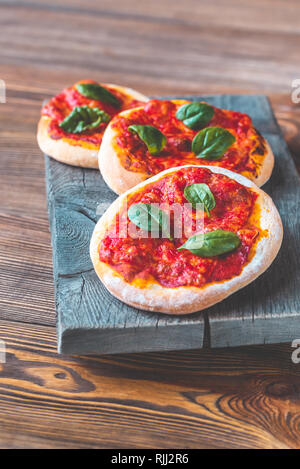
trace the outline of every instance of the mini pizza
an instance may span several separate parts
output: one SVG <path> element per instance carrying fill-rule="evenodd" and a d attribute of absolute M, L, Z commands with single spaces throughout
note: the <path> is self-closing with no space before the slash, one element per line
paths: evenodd
<path fill-rule="evenodd" d="M 99 155 L 99 167 L 105 181 L 113 191 L 120 194 L 144 180 L 168 168 L 189 164 L 208 165 L 223 167 L 246 176 L 260 186 L 264 184 L 270 176 L 274 165 L 274 157 L 271 149 L 267 142 L 254 127 L 250 117 L 246 114 L 217 108 L 204 102 L 193 102 L 181 100 L 150 100 L 145 106 L 123 112 L 112 119 L 105 132 Z"/>
<path fill-rule="evenodd" d="M 271 198 L 251 181 L 243 176 L 221 167 L 187 165 L 166 170 L 131 189 L 117 198 L 100 219 L 95 227 L 90 244 L 90 254 L 96 273 L 109 291 L 117 298 L 130 305 L 140 309 L 171 314 L 186 314 L 202 310 L 220 301 L 251 282 L 268 268 L 276 256 L 281 244 L 283 232 L 280 216 Z"/>
<path fill-rule="evenodd" d="M 112 117 L 122 111 L 142 105 L 148 98 L 134 90 L 113 84 L 100 84 L 90 80 L 77 82 L 71 87 L 63 90 L 60 94 L 52 98 L 42 109 L 42 116 L 39 123 L 37 137 L 40 148 L 43 152 L 59 161 L 72 165 L 98 169 L 98 154 L 104 131 Z"/>

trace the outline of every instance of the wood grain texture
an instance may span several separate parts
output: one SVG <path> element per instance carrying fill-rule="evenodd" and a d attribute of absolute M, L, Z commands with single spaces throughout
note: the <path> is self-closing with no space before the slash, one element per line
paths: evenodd
<path fill-rule="evenodd" d="M 273 199 L 281 215 L 285 234 L 282 248 L 276 260 L 266 273 L 250 285 L 205 311 L 189 315 L 171 316 L 141 311 L 124 304 L 109 293 L 94 272 L 89 255 L 89 243 L 97 218 L 97 211 L 99 202 L 106 207 L 117 197 L 107 187 L 98 171 L 71 167 L 46 157 L 46 169 L 49 212 L 52 235 L 54 274 L 56 289 L 56 304 L 58 315 L 58 348 L 60 352 L 77 354 L 88 353 L 111 353 L 202 348 L 205 336 L 210 347 L 236 346 L 267 343 L 291 342 L 295 336 L 300 336 L 300 292 L 297 287 L 300 283 L 300 275 L 296 253 L 300 244 L 299 231 L 300 217 L 298 210 L 300 199 L 300 180 L 267 99 L 262 96 L 228 95 L 198 97 L 188 96 L 192 100 L 204 100 L 218 107 L 249 113 L 255 126 L 267 139 L 271 145 L 275 156 L 275 168 L 270 180 L 263 188 Z"/>
<path fill-rule="evenodd" d="M 253 90 L 270 93 L 270 89 L 279 92 L 290 92 L 291 81 L 298 76 L 297 62 L 300 37 L 299 26 L 300 6 L 298 0 L 263 0 L 251 2 L 244 0 L 214 1 L 209 3 L 204 0 L 190 0 L 183 2 L 168 0 L 149 2 L 130 0 L 125 2 L 104 0 L 100 2 L 67 0 L 63 4 L 58 0 L 53 1 L 43 0 L 1 0 L 1 11 L 2 54 L 5 67 L 2 72 L 4 80 L 10 77 L 15 81 L 14 67 L 28 75 L 26 83 L 34 79 L 42 93 L 49 89 L 55 94 L 66 81 L 72 83 L 86 74 L 101 81 L 119 82 L 142 88 L 149 94 L 167 94 L 171 88 L 173 94 L 199 93 L 230 91 L 233 87 L 239 92 Z"/>
<path fill-rule="evenodd" d="M 300 170 L 300 107 L 290 102 L 291 80 L 299 78 L 300 4 L 295 0 L 235 0 L 221 1 L 188 0 L 181 2 L 162 0 L 158 2 L 120 1 L 67 0 L 63 3 L 33 0 L 0 0 L 1 79 L 6 80 L 7 104 L 0 104 L 0 284 L 0 339 L 7 341 L 8 362 L 0 368 L 0 447 L 103 448 L 183 447 L 236 448 L 299 448 L 299 365 L 292 365 L 290 345 L 271 345 L 209 351 L 151 353 L 97 358 L 59 356 L 56 352 L 55 315 L 50 236 L 48 231 L 43 158 L 36 144 L 35 132 L 42 101 L 78 79 L 89 78 L 119 83 L 134 87 L 148 95 L 164 95 L 208 93 L 263 93 L 268 94 L 297 166 Z"/>
<path fill-rule="evenodd" d="M 262 448 L 299 448 L 300 390 L 299 366 L 293 365 L 290 359 L 291 346 L 257 346 L 233 350 L 172 352 L 120 355 L 101 357 L 68 357 L 56 354 L 56 339 L 52 328 L 42 326 L 20 325 L 17 331 L 10 323 L 2 321 L 2 330 L 5 334 L 7 345 L 7 364 L 0 366 L 0 401 L 1 447 L 84 448 L 146 448 Z"/>

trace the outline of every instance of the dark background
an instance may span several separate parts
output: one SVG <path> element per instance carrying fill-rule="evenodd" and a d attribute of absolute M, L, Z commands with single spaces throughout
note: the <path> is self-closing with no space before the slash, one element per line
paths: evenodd
<path fill-rule="evenodd" d="M 238 349 L 139 354 L 107 357 L 70 357 L 57 355 L 53 293 L 52 258 L 46 206 L 43 157 L 37 146 L 35 134 L 42 101 L 79 79 L 88 78 L 130 86 L 150 95 L 225 93 L 263 93 L 269 96 L 299 169 L 299 107 L 291 102 L 291 82 L 300 77 L 300 3 L 295 0 L 174 1 L 170 0 L 144 1 L 21 1 L 0 1 L 0 79 L 5 80 L 7 91 L 7 104 L 0 104 L 0 285 L 0 339 L 5 340 L 7 348 L 7 363 L 0 366 L 0 447 L 31 447 L 168 448 L 172 447 L 239 448 L 295 448 L 300 446 L 299 430 L 300 414 L 300 366 L 291 362 L 291 345 L 258 346 Z"/>

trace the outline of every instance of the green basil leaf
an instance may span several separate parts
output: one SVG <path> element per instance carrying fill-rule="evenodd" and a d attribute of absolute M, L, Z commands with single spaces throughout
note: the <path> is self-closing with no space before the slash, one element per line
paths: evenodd
<path fill-rule="evenodd" d="M 194 103 L 189 103 L 182 106 L 178 109 L 176 115 L 177 119 L 181 120 L 187 127 L 194 130 L 198 130 L 206 126 L 211 120 L 214 114 L 214 109 L 209 105 L 205 103 L 197 102 L 192 102 Z"/>
<path fill-rule="evenodd" d="M 224 154 L 227 150 L 236 140 L 233 134 L 227 130 L 221 127 L 208 127 L 203 129 L 197 133 L 192 142 L 192 151 L 196 154 L 197 158 L 207 159 L 211 161 L 220 159 Z"/>
<path fill-rule="evenodd" d="M 72 111 L 59 125 L 62 129 L 68 132 L 73 133 L 80 133 L 86 130 L 97 128 L 101 123 L 109 123 L 110 117 L 106 112 L 97 108 L 92 108 L 88 106 L 84 106 L 78 107 L 77 105 Z"/>
<path fill-rule="evenodd" d="M 155 205 L 147 203 L 138 203 L 130 206 L 128 210 L 128 216 L 131 222 L 143 230 L 162 235 L 162 236 L 170 238 L 169 225 L 169 219 L 168 214 L 160 209 Z"/>
<path fill-rule="evenodd" d="M 212 257 L 227 253 L 232 251 L 236 249 L 240 244 L 240 238 L 234 233 L 230 231 L 222 230 L 217 230 L 209 232 L 198 234 L 191 237 L 181 246 L 177 249 L 179 250 L 186 249 L 196 255 L 200 257 Z"/>
<path fill-rule="evenodd" d="M 88 98 L 101 101 L 101 102 L 109 104 L 115 107 L 120 108 L 122 104 L 120 100 L 113 94 L 105 88 L 97 84 L 91 83 L 80 83 L 75 85 L 76 88 L 79 93 Z"/>
<path fill-rule="evenodd" d="M 209 217 L 210 216 L 210 212 L 215 206 L 215 199 L 208 185 L 204 183 L 197 183 L 186 186 L 184 190 L 184 195 L 187 200 L 191 203 L 194 208 L 196 208 L 196 204 L 203 203 L 205 211 Z"/>
<path fill-rule="evenodd" d="M 154 156 L 158 155 L 161 152 L 165 145 L 167 140 L 163 133 L 155 127 L 150 125 L 130 125 L 128 128 L 131 132 L 136 133 L 139 137 L 146 145 L 150 154 Z"/>

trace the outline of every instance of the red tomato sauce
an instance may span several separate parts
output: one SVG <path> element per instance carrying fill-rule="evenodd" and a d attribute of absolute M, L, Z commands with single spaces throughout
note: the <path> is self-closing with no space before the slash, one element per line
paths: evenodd
<path fill-rule="evenodd" d="M 169 168 L 189 164 L 201 164 L 221 166 L 236 172 L 245 172 L 255 175 L 262 162 L 265 153 L 264 138 L 254 129 L 250 116 L 238 112 L 219 109 L 213 106 L 215 112 L 213 118 L 206 127 L 219 126 L 228 130 L 235 136 L 236 141 L 218 161 L 210 161 L 198 158 L 191 150 L 192 140 L 198 131 L 191 130 L 176 118 L 176 112 L 181 104 L 163 100 L 150 100 L 143 108 L 135 111 L 128 118 L 116 116 L 112 122 L 112 127 L 119 131 L 114 143 L 124 151 L 117 151 L 123 167 L 130 171 L 141 172 L 152 175 Z M 134 124 L 143 125 L 152 125 L 158 128 L 167 138 L 167 142 L 159 156 L 154 156 L 149 153 L 146 146 L 137 135 L 129 131 L 127 127 Z"/>
<path fill-rule="evenodd" d="M 143 105 L 140 101 L 131 98 L 126 94 L 105 85 L 102 85 L 121 101 L 121 108 L 118 108 L 106 103 L 88 98 L 80 94 L 77 90 L 74 86 L 65 89 L 58 95 L 52 98 L 42 109 L 42 115 L 50 118 L 51 120 L 49 124 L 48 132 L 52 139 L 56 139 L 67 138 L 73 140 L 75 144 L 81 142 L 86 142 L 99 147 L 101 143 L 103 134 L 108 123 L 101 123 L 97 128 L 74 134 L 66 131 L 59 127 L 59 125 L 71 112 L 76 106 L 81 106 L 86 105 L 92 107 L 96 107 L 106 112 L 112 117 L 121 111 Z M 90 80 L 80 81 L 79 83 L 98 83 Z"/>
<path fill-rule="evenodd" d="M 240 274 L 249 257 L 250 250 L 258 239 L 260 228 L 250 220 L 257 195 L 249 189 L 224 175 L 212 173 L 208 168 L 185 168 L 162 178 L 148 185 L 142 190 L 130 196 L 127 201 L 127 208 L 138 202 L 151 203 L 183 204 L 188 202 L 184 196 L 184 188 L 188 185 L 195 183 L 207 183 L 215 198 L 216 206 L 210 213 L 210 217 L 204 214 L 204 227 L 202 231 L 207 232 L 219 229 L 233 231 L 240 237 L 241 244 L 236 250 L 224 255 L 207 258 L 199 257 L 187 250 L 176 250 L 186 241 L 189 236 L 184 235 L 171 241 L 165 238 L 119 237 L 112 234 L 111 227 L 99 245 L 99 257 L 101 261 L 109 265 L 115 270 L 129 283 L 135 280 L 154 280 L 165 287 L 193 286 L 200 287 L 208 283 L 227 280 Z M 124 215 L 121 209 L 119 216 L 115 220 L 118 234 L 118 222 Z M 191 215 L 193 219 L 193 229 L 195 228 L 194 209 Z M 130 222 L 125 211 L 125 218 L 128 226 Z"/>

